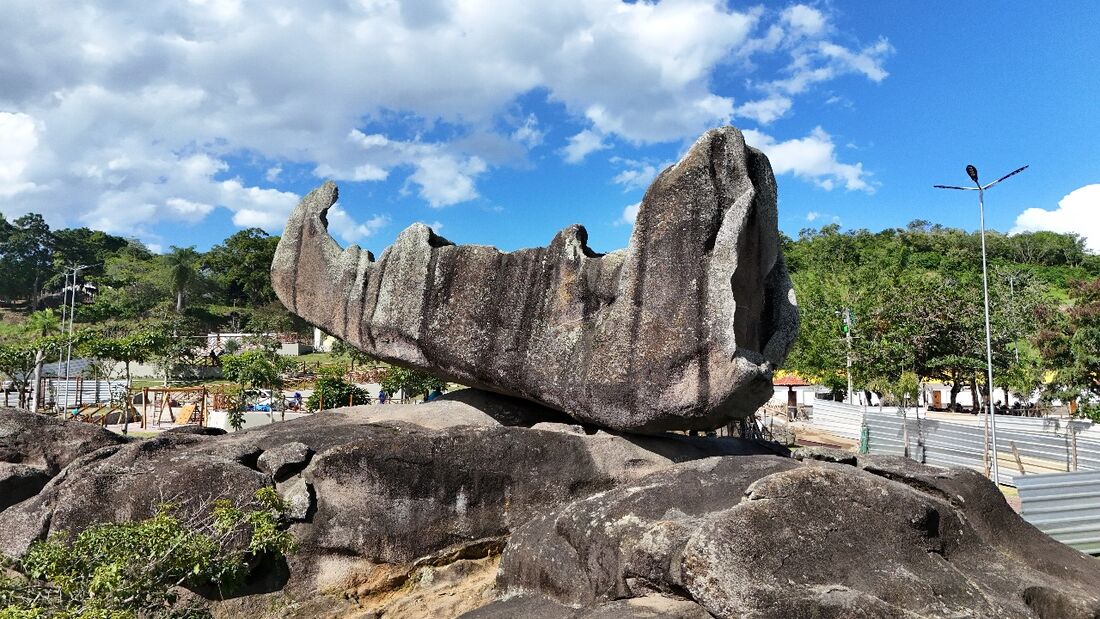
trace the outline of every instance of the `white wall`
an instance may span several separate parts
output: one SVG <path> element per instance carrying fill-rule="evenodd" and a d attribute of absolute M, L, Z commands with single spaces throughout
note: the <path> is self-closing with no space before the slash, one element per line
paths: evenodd
<path fill-rule="evenodd" d="M 828 390 L 822 387 L 816 386 L 807 386 L 803 387 L 793 387 L 799 405 L 813 405 L 815 400 L 815 394 L 819 392 L 827 392 Z M 786 406 L 788 403 L 788 391 L 789 387 L 785 386 L 777 385 L 773 387 L 774 393 L 768 404 Z"/>
<path fill-rule="evenodd" d="M 249 429 L 283 421 L 288 421 L 307 416 L 309 413 L 289 412 L 284 413 L 276 412 L 271 413 L 265 412 L 245 412 L 242 429 Z M 228 413 L 224 411 L 210 411 L 207 420 L 207 426 L 220 428 L 230 432 L 234 431 L 228 422 Z"/>

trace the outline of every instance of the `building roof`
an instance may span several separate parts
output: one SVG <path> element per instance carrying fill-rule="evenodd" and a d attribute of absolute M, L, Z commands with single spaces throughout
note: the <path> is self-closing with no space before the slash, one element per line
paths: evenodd
<path fill-rule="evenodd" d="M 813 385 L 800 377 L 794 374 L 788 374 L 783 376 L 773 379 L 773 385 L 778 386 L 798 387 L 803 386 L 811 386 Z"/>

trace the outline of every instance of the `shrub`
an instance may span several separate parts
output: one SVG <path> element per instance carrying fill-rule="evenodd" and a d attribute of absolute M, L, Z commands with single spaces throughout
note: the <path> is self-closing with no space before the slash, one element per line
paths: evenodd
<path fill-rule="evenodd" d="M 223 596 L 241 586 L 256 563 L 263 560 L 274 560 L 297 549 L 295 541 L 281 526 L 286 504 L 271 487 L 258 490 L 253 502 L 242 508 L 223 498 L 189 511 L 172 504 L 162 504 L 153 517 L 135 522 L 98 524 L 82 532 L 72 540 L 60 534 L 34 544 L 15 567 L 25 579 L 0 579 L 0 619 L 135 619 L 139 617 L 194 618 L 210 616 L 204 609 L 177 605 L 176 587 L 200 588 L 211 587 Z"/>
<path fill-rule="evenodd" d="M 446 391 L 446 383 L 432 375 L 426 372 L 394 366 L 388 369 L 381 382 L 381 387 L 388 393 L 392 395 L 403 389 L 407 397 L 416 394 L 426 394 L 433 390 Z"/>
<path fill-rule="evenodd" d="M 316 382 L 313 393 L 307 398 L 305 405 L 307 410 L 315 411 L 320 409 L 323 401 L 324 408 L 329 409 L 370 403 L 370 394 L 365 390 L 345 380 L 340 371 L 335 369 L 325 368 Z"/>

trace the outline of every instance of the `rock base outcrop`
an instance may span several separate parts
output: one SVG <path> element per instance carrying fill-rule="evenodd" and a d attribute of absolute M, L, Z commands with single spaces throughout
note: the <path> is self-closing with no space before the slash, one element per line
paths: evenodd
<path fill-rule="evenodd" d="M 156 438 L 126 442 L 100 437 L 85 446 L 102 446 L 75 456 L 34 495 L 0 511 L 0 551 L 16 558 L 35 540 L 57 531 L 78 531 L 99 522 L 131 520 L 151 515 L 159 502 L 222 497 L 245 499 L 259 486 L 272 486 L 297 505 L 290 528 L 302 546 L 281 570 L 258 573 L 239 598 L 208 602 L 220 616 L 281 617 L 515 617 L 703 619 L 709 617 L 1096 617 L 1100 610 L 1100 571 L 1095 560 L 1056 542 L 1018 518 L 991 483 L 971 471 L 930 468 L 899 458 L 858 456 L 813 450 L 790 455 L 782 448 L 732 439 L 622 435 L 548 421 L 491 395 L 466 392 L 441 402 L 328 411 L 298 420 L 220 436 L 167 433 Z M 9 460 L 49 459 L 33 438 L 46 421 L 26 413 L 0 412 L 6 433 L 0 443 Z M 61 429 L 84 433 L 86 427 L 70 424 Z"/>

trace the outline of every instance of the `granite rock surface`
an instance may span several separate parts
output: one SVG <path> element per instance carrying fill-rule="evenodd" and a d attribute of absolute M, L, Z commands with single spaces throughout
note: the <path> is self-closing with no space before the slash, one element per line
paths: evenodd
<path fill-rule="evenodd" d="M 523 398 L 566 413 L 578 421 L 620 431 L 651 433 L 672 429 L 708 429 L 752 413 L 771 396 L 771 372 L 784 359 L 797 334 L 798 312 L 778 241 L 775 179 L 766 156 L 745 144 L 740 130 L 727 127 L 706 132 L 678 163 L 661 172 L 644 195 L 628 247 L 603 255 L 590 249 L 585 228 L 574 224 L 557 234 L 548 246 L 505 253 L 488 246 L 454 245 L 420 223 L 407 228 L 378 258 L 354 245 L 344 250 L 328 235 L 326 213 L 339 197 L 335 184 L 326 183 L 305 197 L 290 217 L 272 264 L 273 285 L 280 299 L 292 311 L 373 356 L 397 364 L 425 370 L 450 381 Z"/>

